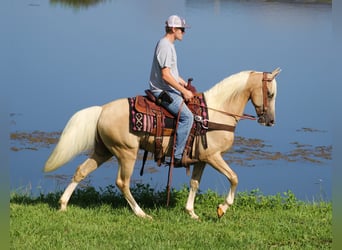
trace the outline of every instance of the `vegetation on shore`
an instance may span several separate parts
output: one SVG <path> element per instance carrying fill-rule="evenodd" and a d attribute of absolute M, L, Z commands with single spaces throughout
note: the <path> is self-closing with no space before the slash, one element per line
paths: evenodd
<path fill-rule="evenodd" d="M 110 0 L 50 0 L 50 5 L 55 5 L 59 4 L 66 7 L 71 7 L 77 9 L 81 8 L 85 8 L 112 1 Z M 265 2 L 279 2 L 294 3 L 315 4 L 332 4 L 332 0 L 258 0 L 256 1 Z"/>
<path fill-rule="evenodd" d="M 45 194 L 35 197 L 25 194 L 12 193 L 10 200 L 10 249 L 267 249 L 271 248 L 282 249 L 332 249 L 332 202 L 314 201 L 310 203 L 299 201 L 291 191 L 273 196 L 265 196 L 258 190 L 238 193 L 235 203 L 220 220 L 216 215 L 216 206 L 224 201 L 224 197 L 210 190 L 199 194 L 196 199 L 196 210 L 201 219 L 197 221 L 192 219 L 185 213 L 184 208 L 188 193 L 187 188 L 172 191 L 170 206 L 166 208 L 166 191 L 156 191 L 149 186 L 138 184 L 131 191 L 146 212 L 153 216 L 153 220 L 142 219 L 135 216 L 118 190 L 113 186 L 109 186 L 102 190 L 97 191 L 93 188 L 78 189 L 73 195 L 67 212 L 58 212 L 58 201 L 62 192 Z"/>

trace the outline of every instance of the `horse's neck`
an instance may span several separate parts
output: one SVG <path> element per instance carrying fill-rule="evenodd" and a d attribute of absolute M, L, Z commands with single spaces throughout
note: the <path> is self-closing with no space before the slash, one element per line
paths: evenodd
<path fill-rule="evenodd" d="M 246 91 L 247 83 L 249 76 L 250 72 L 241 72 L 241 73 L 233 75 L 225 79 L 217 84 L 212 88 L 205 92 L 204 93 L 207 103 L 208 107 L 221 110 L 230 113 L 238 115 L 242 115 L 249 98 L 248 92 Z"/>

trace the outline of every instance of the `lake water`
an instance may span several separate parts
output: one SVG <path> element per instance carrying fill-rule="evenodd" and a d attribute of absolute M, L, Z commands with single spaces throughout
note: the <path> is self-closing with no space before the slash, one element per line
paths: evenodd
<path fill-rule="evenodd" d="M 265 194 L 276 194 L 292 190 L 299 199 L 310 200 L 320 198 L 331 199 L 332 160 L 316 155 L 323 149 L 331 149 L 332 137 L 331 113 L 326 112 L 332 104 L 328 87 L 335 62 L 332 48 L 331 5 L 252 1 L 171 1 L 167 4 L 156 1 L 96 1 L 92 4 L 75 6 L 65 1 L 46 1 L 38 0 L 24 1 L 15 0 L 6 2 L 0 12 L 2 17 L 9 25 L 4 26 L 5 36 L 0 67 L 4 69 L 1 79 L 5 94 L 9 100 L 10 132 L 61 131 L 72 114 L 83 108 L 94 105 L 100 105 L 115 99 L 142 94 L 147 87 L 153 51 L 157 40 L 164 35 L 164 22 L 168 16 L 175 13 L 185 17 L 191 28 L 186 31 L 183 42 L 176 42 L 180 73 L 184 78 L 193 77 L 195 86 L 201 92 L 210 88 L 225 77 L 243 70 L 271 71 L 279 66 L 283 69 L 278 78 L 277 115 L 276 127 L 269 128 L 263 127 L 252 121 L 240 121 L 236 133 L 238 137 L 262 139 L 266 146 L 263 150 L 270 154 L 278 152 L 291 158 L 272 160 L 266 157 L 243 162 L 233 161 L 229 163 L 239 176 L 238 192 L 259 189 Z M 42 169 L 52 149 L 48 147 L 39 147 L 36 151 L 26 147 L 21 151 L 9 150 L 10 172 L 10 190 L 26 189 L 32 192 L 47 192 L 65 188 L 77 166 L 85 158 L 81 156 L 51 174 L 43 174 Z M 157 168 L 152 160 L 146 166 L 148 170 L 143 177 L 139 176 L 141 163 L 137 162 L 133 178 L 135 182 L 147 183 L 156 188 L 165 188 L 167 178 L 167 168 Z M 224 194 L 230 185 L 225 178 L 208 166 L 204 172 L 200 189 L 204 191 L 210 189 Z M 103 166 L 92 174 L 84 184 L 102 187 L 115 183 L 116 167 L 114 163 Z M 178 188 L 190 182 L 183 169 L 175 169 L 173 176 L 173 187 Z M 244 158 L 246 152 L 239 147 L 225 157 L 228 163 L 231 156 Z M 245 112 L 254 114 L 252 105 L 248 105 Z M 11 141 L 11 146 L 20 147 L 22 142 Z M 300 148 L 306 152 L 301 155 L 293 156 Z"/>

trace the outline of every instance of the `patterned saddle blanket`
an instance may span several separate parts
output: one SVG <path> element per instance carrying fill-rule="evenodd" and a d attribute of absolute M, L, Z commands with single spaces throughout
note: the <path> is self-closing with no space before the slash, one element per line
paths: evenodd
<path fill-rule="evenodd" d="M 167 136 L 173 135 L 176 125 L 176 121 L 177 117 L 174 116 L 163 107 L 158 105 L 149 98 L 151 97 L 138 95 L 138 96 L 128 98 L 129 106 L 130 118 L 130 132 L 133 133 L 147 133 L 151 135 L 156 135 L 158 126 L 161 126 L 162 131 L 162 135 Z M 204 121 L 203 125 L 207 125 L 204 123 L 209 119 L 208 114 L 207 107 L 203 93 L 196 93 L 194 98 L 192 102 L 186 104 L 193 113 L 195 115 L 202 117 Z M 201 122 L 201 128 L 195 130 L 198 130 L 200 134 L 204 134 L 208 130 L 204 130 Z M 196 126 L 196 122 L 194 122 L 194 126 Z"/>

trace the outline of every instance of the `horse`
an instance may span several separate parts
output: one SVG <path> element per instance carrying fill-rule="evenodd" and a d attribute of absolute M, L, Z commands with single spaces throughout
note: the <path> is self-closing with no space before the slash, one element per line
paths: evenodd
<path fill-rule="evenodd" d="M 154 136 L 149 136 L 142 146 L 142 135 L 131 133 L 129 129 L 129 106 L 127 98 L 121 98 L 100 106 L 92 106 L 78 111 L 70 118 L 61 135 L 57 144 L 45 164 L 44 171 L 49 172 L 55 170 L 68 162 L 76 156 L 83 152 L 91 152 L 90 156 L 83 163 L 78 166 L 70 183 L 66 188 L 59 201 L 61 211 L 67 210 L 68 202 L 73 192 L 79 183 L 102 164 L 115 156 L 118 162 L 118 168 L 116 184 L 133 211 L 139 217 L 153 219 L 150 215 L 146 214 L 136 202 L 130 191 L 130 180 L 138 154 L 139 150 L 144 149 L 152 153 L 154 146 Z M 275 106 L 277 90 L 276 76 L 282 71 L 278 68 L 270 72 L 263 72 L 248 70 L 233 74 L 225 78 L 203 93 L 207 104 L 210 121 L 235 127 L 239 121 L 244 116 L 243 112 L 248 102 L 252 101 L 257 117 L 257 122 L 262 125 L 272 127 L 275 123 Z M 234 131 L 218 130 L 207 131 L 207 141 L 208 147 L 204 147 L 200 144 L 196 149 L 198 153 L 198 161 L 193 164 L 189 193 L 185 209 L 192 219 L 200 219 L 194 210 L 195 197 L 198 190 L 204 168 L 208 164 L 226 177 L 230 183 L 230 188 L 224 202 L 217 206 L 217 215 L 220 219 L 226 212 L 229 207 L 233 205 L 236 190 L 238 183 L 238 176 L 221 156 L 230 149 L 234 140 Z M 173 142 L 173 134 L 164 139 L 162 144 L 165 155 L 170 156 L 171 152 L 169 144 Z"/>

